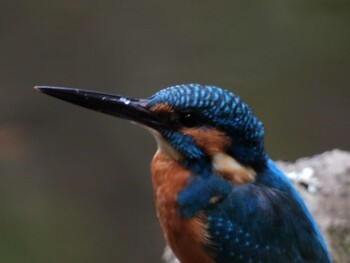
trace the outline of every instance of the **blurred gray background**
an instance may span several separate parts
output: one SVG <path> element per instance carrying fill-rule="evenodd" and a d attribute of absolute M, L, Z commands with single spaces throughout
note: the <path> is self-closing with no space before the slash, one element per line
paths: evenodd
<path fill-rule="evenodd" d="M 149 163 L 155 150 L 153 138 L 143 130 L 124 121 L 74 106 L 34 92 L 33 85 L 54 85 L 97 90 L 139 97 L 146 97 L 167 86 L 191 82 L 216 85 L 232 90 L 253 107 L 256 115 L 264 122 L 266 130 L 266 148 L 272 158 L 291 160 L 335 148 L 350 150 L 349 132 L 350 64 L 350 1 L 162 1 L 158 0 L 140 1 L 37 0 L 29 1 L 0 0 L 0 262 L 159 262 L 164 243 L 154 211 L 149 171 Z"/>

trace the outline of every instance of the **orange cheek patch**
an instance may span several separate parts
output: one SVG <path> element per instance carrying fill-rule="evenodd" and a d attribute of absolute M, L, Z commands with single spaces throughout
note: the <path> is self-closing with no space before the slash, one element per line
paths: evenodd
<path fill-rule="evenodd" d="M 222 132 L 212 128 L 185 128 L 181 130 L 183 134 L 190 135 L 195 141 L 197 146 L 203 150 L 205 152 L 210 155 L 212 155 L 216 153 L 226 151 L 231 142 L 229 138 Z"/>
<path fill-rule="evenodd" d="M 168 104 L 164 103 L 162 104 L 158 104 L 150 108 L 151 111 L 159 113 L 171 113 L 175 112 L 173 110 Z"/>
<path fill-rule="evenodd" d="M 231 182 L 234 184 L 242 184 L 252 182 L 255 180 L 255 172 L 252 168 L 244 166 L 241 164 L 231 156 L 225 153 L 231 142 L 231 140 L 222 132 L 212 128 L 184 128 L 182 130 L 183 134 L 190 135 L 195 141 L 196 145 L 209 155 L 211 156 L 213 168 L 218 175 Z M 213 200 L 214 202 L 217 200 Z"/>

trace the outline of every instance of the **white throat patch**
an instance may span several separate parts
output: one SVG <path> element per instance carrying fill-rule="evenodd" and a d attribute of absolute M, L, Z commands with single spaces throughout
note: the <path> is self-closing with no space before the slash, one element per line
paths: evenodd
<path fill-rule="evenodd" d="M 181 159 L 183 159 L 182 158 L 181 154 L 176 151 L 163 137 L 159 132 L 151 128 L 143 126 L 154 136 L 154 137 L 156 141 L 158 149 L 158 151 L 160 151 L 167 155 L 172 159 L 177 161 Z"/>

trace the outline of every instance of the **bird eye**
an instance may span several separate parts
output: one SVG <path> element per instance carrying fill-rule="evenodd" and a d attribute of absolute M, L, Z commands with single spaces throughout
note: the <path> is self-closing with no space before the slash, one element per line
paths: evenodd
<path fill-rule="evenodd" d="M 179 119 L 180 122 L 183 126 L 188 127 L 193 127 L 198 125 L 199 124 L 199 120 L 197 116 L 195 114 L 191 113 L 183 113 L 185 114 L 180 114 Z"/>

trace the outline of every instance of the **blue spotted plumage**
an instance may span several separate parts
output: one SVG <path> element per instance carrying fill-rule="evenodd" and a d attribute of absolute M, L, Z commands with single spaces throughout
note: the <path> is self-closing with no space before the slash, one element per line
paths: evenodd
<path fill-rule="evenodd" d="M 258 179 L 256 183 L 234 187 L 228 197 L 220 204 L 215 207 L 208 209 L 208 227 L 212 236 L 210 248 L 216 256 L 216 262 L 301 262 L 330 262 L 325 245 L 310 215 L 292 187 L 280 176 L 284 176 L 275 168 L 273 163 L 269 160 L 268 167 L 272 169 L 265 171 L 257 176 L 266 177 L 276 177 L 272 180 L 282 180 L 283 187 L 268 187 L 262 182 Z"/>
<path fill-rule="evenodd" d="M 189 169 L 194 173 L 191 180 L 198 180 L 197 184 L 192 182 L 178 194 L 178 212 L 181 216 L 190 217 L 205 210 L 207 223 L 211 238 L 206 248 L 218 263 L 233 262 L 330 262 L 324 242 L 310 214 L 299 196 L 282 173 L 274 165 L 266 155 L 263 146 L 263 140 L 264 130 L 261 122 L 254 117 L 250 108 L 231 92 L 216 87 L 191 84 L 172 87 L 158 92 L 151 98 L 150 105 L 165 102 L 177 112 L 188 111 L 194 112 L 199 111 L 204 120 L 204 124 L 220 129 L 233 138 L 232 143 L 226 151 L 241 163 L 249 165 L 257 171 L 256 181 L 248 184 L 240 185 L 233 185 L 215 175 L 210 176 L 206 180 L 197 178 L 213 171 L 210 165 L 201 165 L 201 167 L 208 167 L 206 171 L 197 172 L 190 166 L 198 164 L 197 160 L 187 162 Z M 170 136 L 166 138 L 177 150 L 194 158 L 203 158 L 203 155 L 194 156 L 186 151 L 194 149 L 200 150 L 194 145 L 182 142 L 183 135 L 179 134 L 176 141 Z M 222 201 L 214 205 L 209 204 L 209 199 L 221 192 Z M 190 96 L 184 101 L 180 100 L 184 94 Z"/>
<path fill-rule="evenodd" d="M 197 84 L 185 84 L 163 89 L 147 99 L 134 99 L 121 96 L 67 88 L 37 87 L 40 91 L 76 104 L 139 123 L 149 128 L 155 136 L 158 146 L 158 150 L 151 163 L 152 178 L 157 214 L 166 240 L 178 258 L 183 263 L 269 263 L 273 262 L 290 263 L 327 263 L 331 261 L 324 242 L 314 221 L 303 201 L 283 173 L 278 169 L 265 152 L 263 143 L 264 129 L 262 123 L 252 115 L 252 111 L 243 101 L 232 92 L 213 86 L 205 86 Z"/>
<path fill-rule="evenodd" d="M 191 84 L 187 85 L 179 85 L 162 90 L 151 97 L 147 107 L 151 107 L 160 103 L 167 103 L 175 112 L 199 112 L 204 124 L 209 126 L 211 125 L 228 133 L 228 135 L 236 139 L 229 150 L 231 154 L 243 163 L 250 163 L 254 162 L 258 165 L 266 160 L 262 138 L 264 134 L 264 129 L 262 123 L 252 115 L 252 110 L 235 95 L 231 92 L 219 88 L 214 86 L 204 86 L 197 84 Z M 172 143 L 173 146 L 187 148 L 188 144 L 180 141 L 181 133 L 179 137 L 173 134 L 173 131 L 165 130 L 166 139 L 171 141 L 176 140 L 180 140 Z M 197 156 L 188 155 L 189 158 Z"/>

